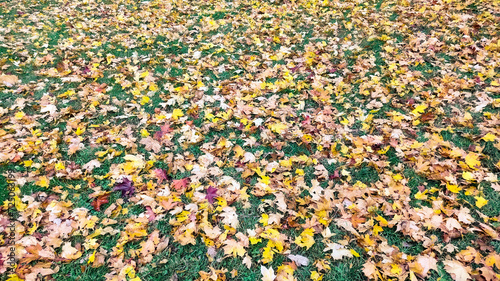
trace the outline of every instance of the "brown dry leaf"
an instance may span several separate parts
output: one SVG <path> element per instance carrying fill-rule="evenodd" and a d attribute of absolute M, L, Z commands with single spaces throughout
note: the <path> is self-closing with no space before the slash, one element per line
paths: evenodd
<path fill-rule="evenodd" d="M 223 247 L 225 255 L 231 255 L 234 257 L 238 256 L 242 257 L 246 254 L 246 250 L 244 249 L 244 245 L 240 242 L 237 241 L 233 239 L 228 239 L 224 242 L 225 246 Z"/>
<path fill-rule="evenodd" d="M 78 259 L 82 254 L 80 251 L 73 247 L 72 247 L 70 242 L 67 242 L 63 244 L 62 251 L 60 255 L 63 258 L 70 260 Z"/>
<path fill-rule="evenodd" d="M 467 267 L 466 267 L 461 263 L 455 260 L 445 260 L 443 262 L 445 266 L 445 270 L 457 281 L 465 281 L 469 279 L 471 279 L 471 277 L 469 274 Z"/>
<path fill-rule="evenodd" d="M 437 271 L 437 260 L 434 258 L 430 256 L 418 256 L 415 262 L 416 264 L 417 262 L 418 266 L 413 271 L 423 277 L 427 277 L 428 273 L 431 269 Z"/>
<path fill-rule="evenodd" d="M 479 223 L 480 227 L 482 228 L 485 233 L 493 239 L 498 240 L 500 240 L 500 236 L 499 232 L 488 225 L 483 223 Z"/>
<path fill-rule="evenodd" d="M 92 172 L 94 168 L 99 168 L 101 166 L 101 162 L 95 159 L 90 161 L 81 167 L 86 170 L 87 170 L 88 173 Z"/>
<path fill-rule="evenodd" d="M 309 264 L 309 260 L 308 258 L 301 255 L 293 255 L 291 254 L 287 256 L 287 257 L 294 262 L 298 266 L 307 266 Z"/>
<path fill-rule="evenodd" d="M 363 266 L 363 270 L 362 270 L 366 277 L 373 279 L 377 279 L 378 277 L 378 271 L 376 266 L 375 263 L 374 263 L 370 261 L 366 261 Z"/>
<path fill-rule="evenodd" d="M 8 87 L 11 87 L 20 82 L 19 78 L 17 76 L 13 75 L 0 74 L 0 83 Z"/>
<path fill-rule="evenodd" d="M 159 153 L 161 150 L 161 143 L 149 136 L 147 138 L 143 138 L 140 142 L 141 144 L 145 145 L 145 149 L 149 151 L 154 151 L 155 153 Z"/>
<path fill-rule="evenodd" d="M 109 202 L 109 200 L 110 194 L 108 193 L 99 196 L 92 201 L 91 204 L 94 208 L 97 211 L 101 211 L 100 206 Z"/>
<path fill-rule="evenodd" d="M 53 263 L 39 263 L 31 267 L 31 272 L 25 275 L 24 278 L 25 281 L 35 281 L 40 280 L 41 275 L 43 279 L 44 278 L 59 271 L 59 267 L 57 266 L 54 268 L 52 268 Z"/>

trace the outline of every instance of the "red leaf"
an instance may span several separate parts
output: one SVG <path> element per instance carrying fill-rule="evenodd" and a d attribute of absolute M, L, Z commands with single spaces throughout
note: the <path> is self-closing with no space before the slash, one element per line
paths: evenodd
<path fill-rule="evenodd" d="M 166 124 L 162 126 L 161 126 L 159 131 L 157 131 L 154 135 L 154 139 L 158 140 L 156 141 L 161 141 L 163 136 L 173 131 L 173 130 L 174 129 L 170 128 L 170 124 Z"/>
<path fill-rule="evenodd" d="M 178 180 L 173 180 L 172 186 L 177 190 L 179 191 L 185 189 L 190 180 L 188 179 L 190 178 L 186 178 Z"/>
<path fill-rule="evenodd" d="M 211 186 L 209 186 L 209 188 L 207 190 L 207 194 L 205 198 L 207 199 L 209 203 L 213 204 L 214 202 L 214 198 L 217 197 L 217 193 L 218 189 Z"/>
<path fill-rule="evenodd" d="M 422 122 L 427 122 L 432 120 L 436 117 L 435 116 L 432 112 L 427 112 L 423 114 L 422 114 L 421 118 L 420 116 Z"/>
<path fill-rule="evenodd" d="M 334 175 L 330 175 L 330 179 L 335 179 L 340 178 L 339 171 L 337 170 L 335 170 L 333 174 Z"/>
<path fill-rule="evenodd" d="M 130 197 L 135 191 L 135 187 L 134 187 L 132 182 L 127 178 L 124 178 L 122 182 L 120 183 L 118 183 L 114 186 L 113 191 L 121 191 L 121 197 Z"/>
<path fill-rule="evenodd" d="M 110 194 L 109 193 L 107 194 L 101 195 L 96 198 L 95 199 L 91 204 L 94 208 L 97 211 L 101 211 L 100 206 L 109 202 L 109 198 Z"/>
<path fill-rule="evenodd" d="M 165 180 L 167 180 L 167 175 L 165 171 L 166 170 L 160 169 L 155 169 L 154 171 L 158 180 L 158 184 L 160 184 Z"/>
<path fill-rule="evenodd" d="M 148 215 L 148 219 L 150 222 L 155 220 L 156 219 L 156 215 L 150 206 L 146 206 L 146 211 Z"/>

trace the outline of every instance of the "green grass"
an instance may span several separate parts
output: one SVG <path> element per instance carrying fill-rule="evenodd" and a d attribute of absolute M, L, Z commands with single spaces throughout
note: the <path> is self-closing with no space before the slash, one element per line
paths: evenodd
<path fill-rule="evenodd" d="M 263 227 L 259 221 L 264 213 L 284 215 L 278 228 L 287 238 L 285 247 L 290 253 L 306 256 L 311 264 L 296 268 L 293 276 L 298 280 L 309 280 L 312 271 L 318 270 L 314 262 L 326 260 L 332 269 L 322 272 L 324 280 L 364 280 L 363 266 L 367 260 L 379 262 L 383 256 L 376 249 L 368 253 L 363 241 L 336 224 L 332 219 L 362 217 L 368 226 L 358 226 L 363 235 L 372 235 L 371 221 L 379 215 L 389 220 L 399 216 L 411 221 L 416 210 L 442 201 L 442 218 L 457 217 L 452 213 L 463 207 L 469 208 L 476 222 L 463 227 L 477 229 L 445 242 L 446 233 L 442 228 L 425 233 L 437 237 L 436 246 L 452 243 L 459 251 L 472 247 L 487 255 L 475 242 L 481 240 L 499 253 L 500 245 L 479 231 L 478 223 L 483 221 L 476 210 L 492 219 L 486 223 L 494 229 L 500 225 L 493 218 L 500 216 L 499 194 L 488 180 L 467 183 L 462 177 L 463 170 L 494 175 L 499 173 L 500 152 L 497 143 L 480 140 L 486 132 L 496 132 L 497 102 L 492 102 L 479 112 L 474 111 L 480 93 L 495 101 L 499 95 L 486 87 L 499 78 L 493 49 L 483 53 L 485 39 L 498 39 L 491 14 L 498 15 L 490 2 L 473 1 L 462 7 L 457 3 L 448 3 L 445 10 L 433 10 L 419 2 L 404 3 L 375 0 L 358 3 L 351 1 L 267 1 L 232 3 L 223 1 L 191 2 L 84 0 L 74 2 L 25 0 L 0 2 L 0 34 L 1 72 L 18 76 L 25 90 L 0 86 L 0 141 L 7 144 L 5 151 L 21 152 L 22 140 L 33 147 L 17 160 L 0 162 L 0 174 L 28 171 L 34 177 L 21 187 L 19 197 L 45 192 L 57 201 L 71 202 L 70 210 L 84 208 L 100 222 L 108 216 L 92 207 L 94 188 L 113 193 L 102 210 L 121 201 L 119 192 L 111 192 L 117 175 L 112 175 L 112 165 L 125 164 L 124 155 L 142 155 L 149 167 L 133 175 L 134 181 L 149 184 L 121 205 L 129 212 L 113 216 L 119 222 L 111 226 L 123 232 L 129 222 L 147 214 L 146 203 L 137 203 L 142 195 L 151 197 L 163 219 L 148 223 L 147 234 L 159 229 L 162 239 L 169 239 L 169 246 L 145 265 L 131 255 L 147 238 L 135 239 L 124 244 L 124 263 L 135 261 L 137 274 L 142 280 L 198 280 L 201 271 L 227 269 L 227 280 L 258 280 L 265 241 L 245 248 L 253 262 L 250 269 L 242 264 L 242 258 L 225 257 L 222 247 L 217 248 L 216 260 L 210 261 L 200 234 L 195 235 L 196 244 L 183 246 L 174 240 L 176 213 L 201 205 L 192 198 L 197 192 L 204 193 L 208 185 L 216 185 L 222 176 L 230 176 L 247 190 L 249 207 L 238 197 L 229 205 L 236 208 L 240 223 L 235 231 L 247 234 L 247 230 Z M 319 207 L 324 208 L 332 222 L 314 225 L 317 233 L 327 226 L 334 234 L 330 241 L 345 240 L 361 257 L 334 260 L 325 252 L 321 234 L 315 233 L 315 244 L 308 250 L 292 242 L 308 224 L 317 219 Z M 408 256 L 433 253 L 438 260 L 438 271 L 431 271 L 427 280 L 453 280 L 444 267 L 445 254 L 425 248 L 424 243 L 387 226 L 374 239 L 376 244 L 386 242 Z M 208 174 L 200 178 L 201 190 L 190 187 L 182 194 L 169 187 L 181 201 L 172 210 L 161 210 L 156 193 L 174 180 L 192 177 L 195 171 L 183 167 L 198 165 L 205 154 L 215 155 Z M 61 269 L 51 277 L 56 280 L 102 280 L 115 269 L 108 263 L 96 268 L 86 265 L 92 250 L 82 250 L 82 258 L 66 262 L 50 262 Z M 100 158 L 101 166 L 74 179 L 53 174 L 55 164 L 73 162 L 80 167 L 97 158 L 96 152 L 109 150 L 121 152 L 120 156 Z M 155 153 L 146 150 L 141 142 L 143 129 L 152 136 L 166 123 L 170 123 L 172 146 Z M 315 179 L 315 163 L 323 164 L 329 174 L 319 181 L 322 189 L 332 190 L 333 202 L 314 201 L 310 187 Z M 303 156 L 308 161 L 294 161 L 290 167 L 280 166 L 262 177 L 257 173 L 243 178 L 243 171 L 258 168 L 264 172 L 266 165 Z M 82 82 L 64 82 L 65 77 L 47 76 L 41 72 L 56 68 L 62 73 L 64 63 L 74 75 L 86 76 Z M 121 235 L 97 236 L 98 248 L 111 253 Z M 45 118 L 40 111 L 47 99 L 65 114 L 53 120 Z M 481 168 L 477 171 L 460 162 L 471 150 L 480 153 Z M 435 166 L 452 162 L 452 177 L 445 180 L 431 174 Z M 413 111 L 420 103 L 428 106 L 424 111 L 436 114 L 432 121 L 413 123 L 420 118 Z M 367 107 L 373 100 L 377 88 L 388 92 L 381 107 L 374 110 Z M 257 156 L 256 163 L 246 163 L 236 156 L 235 145 Z M 283 213 L 275 206 L 273 192 L 282 192 L 290 209 Z M 227 112 L 220 98 L 234 113 L 230 118 L 211 125 L 209 116 Z M 11 200 L 8 193 L 11 183 L 0 175 L 0 202 Z M 187 127 L 204 137 L 199 143 L 184 145 Z M 225 231 L 219 211 L 209 209 L 208 221 Z M 266 267 L 277 269 L 290 260 L 278 252 Z M 267 176 L 271 192 L 259 197 L 252 194 Z M 69 140 L 81 137 L 84 148 L 69 156 Z M 1 210 L 15 219 L 24 216 L 29 220 L 31 210 Z M 76 120 L 86 126 L 86 132 L 78 136 L 67 128 Z M 75 246 L 88 242 L 83 234 L 61 238 Z M 168 180 L 161 185 L 151 171 L 156 168 L 167 170 Z M 461 190 L 457 195 L 446 190 L 447 180 L 457 181 Z M 122 144 L 127 127 L 136 139 L 129 148 Z M 494 73 L 479 83 L 480 68 L 492 66 Z M 49 188 L 37 186 L 36 181 L 42 174 L 51 177 Z M 287 130 L 277 134 L 268 126 L 278 122 L 287 123 Z M 436 191 L 421 200 L 414 198 L 421 188 Z M 431 38 L 437 38 L 443 45 L 418 47 Z M 386 113 L 395 111 L 405 117 L 400 122 L 393 121 Z M 425 173 L 415 167 L 421 159 L 431 166 Z M 148 94 L 149 78 L 153 79 L 159 90 Z M 222 137 L 234 145 L 227 148 L 216 147 Z M 460 122 L 466 111 L 472 115 L 471 125 Z M 185 117 L 167 118 L 175 109 L 181 109 Z M 443 148 L 448 147 L 463 156 L 448 157 Z M 489 203 L 479 209 L 476 196 L 483 196 Z M 42 224 L 34 236 L 50 235 Z M 456 15 L 470 15 L 466 23 L 455 20 Z M 402 138 L 392 138 L 394 128 L 403 131 Z M 22 109 L 27 118 L 19 121 L 14 115 Z M 314 94 L 325 89 L 332 91 L 319 99 Z M 64 98 L 57 96 L 73 89 L 77 94 Z M 459 78 L 446 81 L 443 73 L 452 73 Z M 96 88 L 104 83 L 107 89 L 101 97 Z M 463 93 L 459 98 L 443 98 L 456 91 Z M 307 144 L 301 140 L 306 133 L 315 139 Z M 258 142 L 253 146 L 244 146 L 250 136 Z M 141 99 L 147 93 L 151 101 L 141 106 Z M 258 117 L 264 121 L 260 127 L 251 127 Z M 32 159 L 35 165 L 27 169 L 22 163 Z M 47 210 L 43 206 L 44 223 L 49 224 Z M 117 106 L 116 112 L 103 110 L 108 105 Z M 273 96 L 278 96 L 275 107 L 269 108 Z M 252 125 L 248 128 L 239 125 L 245 119 Z M 40 62 L 49 53 L 53 61 Z M 194 219 L 197 225 L 201 224 L 199 211 Z M 41 136 L 33 137 L 32 130 L 40 130 Z M 198 81 L 204 82 L 205 90 L 198 89 Z M 369 115 L 372 120 L 365 123 L 361 117 Z M 123 89 L 120 79 L 131 84 Z M 463 79 L 472 85 L 465 86 L 457 79 Z M 187 86 L 186 92 L 171 89 Z M 399 261 L 407 271 L 409 262 Z M 437 137 L 442 137 L 443 143 L 435 145 Z M 385 154 L 377 152 L 390 144 Z M 287 218 L 299 224 L 290 227 Z M 404 177 L 398 181 L 393 178 L 397 173 Z M 108 55 L 119 61 L 108 63 Z M 344 117 L 355 122 L 342 124 Z M 138 76 L 147 70 L 150 77 Z M 473 269 L 483 265 L 468 263 Z M 488 120 L 486 111 L 495 117 Z M 193 59 L 198 50 L 202 56 Z"/>

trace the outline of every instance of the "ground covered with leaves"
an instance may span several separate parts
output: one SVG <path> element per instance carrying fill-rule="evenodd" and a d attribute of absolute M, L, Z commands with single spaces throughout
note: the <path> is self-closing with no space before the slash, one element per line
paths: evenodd
<path fill-rule="evenodd" d="M 3 203 L 0 215 L 0 266 L 1 280 L 194 280 L 469 280 L 498 280 L 500 276 L 500 111 L 500 2 L 475 0 L 401 0 L 247 1 L 13 0 L 0 2 L 0 199 Z"/>

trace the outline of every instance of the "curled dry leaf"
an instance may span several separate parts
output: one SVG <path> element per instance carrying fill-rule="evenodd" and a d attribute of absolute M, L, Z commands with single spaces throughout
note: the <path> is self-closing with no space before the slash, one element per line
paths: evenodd
<path fill-rule="evenodd" d="M 0 83 L 4 85 L 4 86 L 11 87 L 20 82 L 18 77 L 14 75 L 0 74 Z"/>
<path fill-rule="evenodd" d="M 443 262 L 445 266 L 445 270 L 452 276 L 454 280 L 461 281 L 465 281 L 471 279 L 471 277 L 469 273 L 468 267 L 464 266 L 461 262 L 454 260 L 446 260 Z"/>
<path fill-rule="evenodd" d="M 294 262 L 298 266 L 307 266 L 309 263 L 309 259 L 306 257 L 299 255 L 293 255 L 291 254 L 287 256 L 287 257 Z"/>
<path fill-rule="evenodd" d="M 94 208 L 97 211 L 101 211 L 101 205 L 108 203 L 109 201 L 110 194 L 108 193 L 99 196 L 93 200 L 91 204 Z"/>

